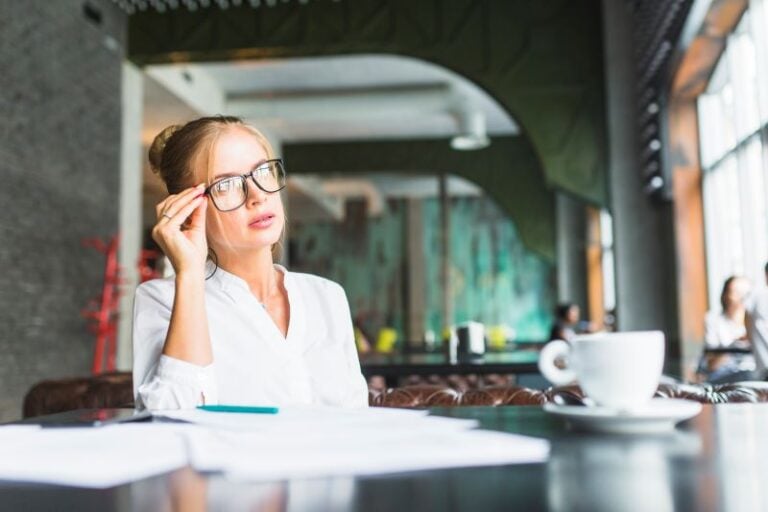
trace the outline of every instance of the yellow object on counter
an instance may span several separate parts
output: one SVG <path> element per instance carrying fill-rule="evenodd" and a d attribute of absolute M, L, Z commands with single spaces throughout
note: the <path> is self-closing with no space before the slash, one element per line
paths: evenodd
<path fill-rule="evenodd" d="M 495 325 L 493 326 L 489 326 L 487 332 L 488 341 L 491 348 L 497 349 L 501 349 L 506 346 L 507 338 L 507 327 L 504 325 Z"/>
<path fill-rule="evenodd" d="M 376 345 L 376 351 L 382 353 L 388 353 L 392 352 L 398 337 L 397 331 L 393 328 L 387 327 L 379 329 Z"/>

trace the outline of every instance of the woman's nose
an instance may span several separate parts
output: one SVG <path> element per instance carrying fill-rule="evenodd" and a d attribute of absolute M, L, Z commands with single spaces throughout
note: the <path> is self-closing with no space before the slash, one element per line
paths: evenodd
<path fill-rule="evenodd" d="M 248 193 L 248 204 L 261 204 L 267 200 L 268 194 L 258 187 L 255 182 L 251 177 L 246 180 L 249 188 Z"/>

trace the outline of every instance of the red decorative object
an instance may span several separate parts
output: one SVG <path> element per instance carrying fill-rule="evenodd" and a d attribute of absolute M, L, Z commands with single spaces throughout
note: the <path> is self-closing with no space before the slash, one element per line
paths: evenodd
<path fill-rule="evenodd" d="M 92 320 L 89 329 L 96 337 L 92 370 L 93 375 L 115 371 L 116 367 L 116 344 L 119 300 L 121 292 L 120 287 L 121 281 L 117 255 L 119 243 L 119 236 L 115 235 L 107 242 L 94 238 L 82 240 L 84 246 L 93 248 L 106 255 L 106 261 L 102 291 L 100 297 L 89 302 L 89 306 L 80 313 L 87 319 Z"/>
<path fill-rule="evenodd" d="M 156 270 L 155 265 L 161 254 L 159 251 L 150 249 L 142 249 L 140 253 L 140 258 L 138 264 L 139 278 L 139 282 L 142 283 L 149 280 L 162 277 L 160 273 Z"/>

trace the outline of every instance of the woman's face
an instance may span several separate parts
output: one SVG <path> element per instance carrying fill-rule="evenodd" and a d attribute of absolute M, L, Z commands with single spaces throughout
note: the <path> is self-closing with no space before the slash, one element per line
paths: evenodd
<path fill-rule="evenodd" d="M 750 288 L 750 284 L 748 280 L 744 278 L 736 278 L 730 282 L 726 291 L 725 300 L 727 307 L 736 306 L 741 305 L 748 293 Z"/>
<path fill-rule="evenodd" d="M 572 305 L 568 310 L 566 316 L 566 321 L 571 324 L 575 324 L 579 321 L 580 315 L 580 309 L 577 305 Z"/>
<path fill-rule="evenodd" d="M 247 197 L 246 202 L 240 207 L 232 211 L 222 212 L 218 210 L 210 199 L 207 211 L 206 228 L 209 243 L 220 257 L 228 251 L 236 252 L 268 249 L 280 239 L 284 224 L 284 212 L 280 194 L 263 192 L 251 178 L 246 177 Z M 245 129 L 233 126 L 220 135 L 212 153 L 210 184 L 224 177 L 239 176 L 248 173 L 269 158 L 256 137 Z"/>

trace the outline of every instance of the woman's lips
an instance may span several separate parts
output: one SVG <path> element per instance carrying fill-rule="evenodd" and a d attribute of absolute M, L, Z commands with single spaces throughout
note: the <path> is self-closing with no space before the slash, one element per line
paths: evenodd
<path fill-rule="evenodd" d="M 249 223 L 249 227 L 259 229 L 264 229 L 270 227 L 273 223 L 275 218 L 275 214 L 265 214 L 259 216 L 255 218 Z"/>

